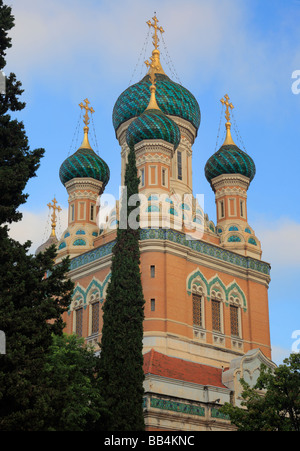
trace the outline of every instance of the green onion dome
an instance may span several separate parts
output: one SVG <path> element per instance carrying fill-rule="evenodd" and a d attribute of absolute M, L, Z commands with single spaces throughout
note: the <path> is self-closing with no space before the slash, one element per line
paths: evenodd
<path fill-rule="evenodd" d="M 246 153 L 240 149 L 234 144 L 224 144 L 217 152 L 210 157 L 206 164 L 205 169 L 205 175 L 210 184 L 212 179 L 220 175 L 227 174 L 240 174 L 247 177 L 252 181 L 255 175 L 256 171 L 254 162 L 250 156 Z"/>
<path fill-rule="evenodd" d="M 64 185 L 72 179 L 77 178 L 83 178 L 87 177 L 95 179 L 103 182 L 103 188 L 107 185 L 110 177 L 110 173 L 109 168 L 105 161 L 96 154 L 91 148 L 87 147 L 88 148 L 80 148 L 72 155 L 65 160 L 62 164 L 60 168 L 59 175 L 61 181 Z"/>
<path fill-rule="evenodd" d="M 194 96 L 185 88 L 179 84 L 172 81 L 167 75 L 160 73 L 155 74 L 157 88 L 156 95 L 157 103 L 162 112 L 168 115 L 179 117 L 188 121 L 198 130 L 200 123 L 201 117 L 199 105 Z M 120 125 L 130 119 L 140 115 L 144 112 L 148 105 L 150 96 L 149 91 L 151 83 L 150 75 L 146 75 L 142 80 L 126 89 L 119 97 L 114 105 L 113 114 L 113 125 L 116 132 Z"/>
<path fill-rule="evenodd" d="M 175 122 L 158 109 L 145 109 L 147 110 L 143 113 L 133 121 L 132 121 L 127 130 L 126 136 L 126 140 L 129 147 L 133 146 L 138 143 L 144 140 L 161 139 L 174 145 L 174 150 L 178 147 L 181 137 L 179 128 Z"/>

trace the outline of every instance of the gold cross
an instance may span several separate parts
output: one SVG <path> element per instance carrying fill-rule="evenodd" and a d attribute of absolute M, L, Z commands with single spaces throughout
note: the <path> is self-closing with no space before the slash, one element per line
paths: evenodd
<path fill-rule="evenodd" d="M 90 103 L 87 98 L 84 100 L 85 104 L 84 106 L 83 103 L 79 104 L 79 105 L 81 109 L 85 109 L 84 122 L 85 126 L 88 126 L 89 122 L 90 124 L 90 119 L 88 113 L 89 111 L 92 115 L 95 112 L 93 108 L 88 106 Z"/>
<path fill-rule="evenodd" d="M 52 199 L 53 205 L 50 203 L 47 204 L 47 205 L 51 211 L 51 208 L 53 211 L 51 216 L 52 222 L 51 226 L 52 228 L 52 236 L 55 236 L 56 220 L 57 219 L 56 212 L 58 212 L 62 211 L 61 207 L 59 206 L 57 206 L 57 202 L 55 198 L 55 196 L 53 200 Z"/>
<path fill-rule="evenodd" d="M 225 100 L 223 99 L 220 100 L 222 104 L 226 106 L 226 110 L 225 115 L 228 123 L 230 120 L 230 115 L 229 108 L 232 109 L 235 107 L 231 104 L 233 103 L 229 103 L 229 97 L 227 94 L 224 96 Z"/>
<path fill-rule="evenodd" d="M 157 22 L 159 22 L 156 16 L 155 15 L 152 19 L 154 22 L 154 24 L 150 22 L 152 21 L 150 20 L 147 22 L 146 22 L 149 26 L 150 28 L 153 27 L 155 31 L 153 37 L 153 42 L 155 49 L 158 49 L 158 45 L 159 39 L 157 34 L 157 30 L 161 32 L 162 33 L 164 33 L 164 31 L 162 27 L 158 27 L 157 24 Z"/>

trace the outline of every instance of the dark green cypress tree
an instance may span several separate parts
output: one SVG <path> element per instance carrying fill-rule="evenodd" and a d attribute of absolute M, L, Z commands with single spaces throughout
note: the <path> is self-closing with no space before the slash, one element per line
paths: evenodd
<path fill-rule="evenodd" d="M 72 282 L 66 279 L 69 262 L 64 260 L 60 266 L 54 267 L 56 252 L 54 247 L 35 257 L 28 254 L 29 242 L 22 245 L 9 237 L 9 224 L 22 218 L 22 214 L 16 210 L 26 201 L 27 196 L 23 191 L 29 179 L 35 175 L 44 152 L 43 148 L 30 151 L 23 123 L 11 118 L 10 113 L 22 110 L 26 105 L 18 100 L 22 92 L 21 85 L 11 73 L 6 80 L 6 92 L 0 95 L 0 260 L 0 330 L 6 334 L 6 355 L 0 355 L 0 431 L 29 430 L 34 431 L 46 429 L 47 425 L 49 391 L 43 378 L 43 371 L 48 350 L 52 343 L 52 334 L 61 334 L 63 329 L 62 314 L 70 303 L 73 286 Z M 5 67 L 6 49 L 12 46 L 8 33 L 15 24 L 11 9 L 0 0 L 0 70 Z"/>
<path fill-rule="evenodd" d="M 112 421 L 103 427 L 107 430 L 114 431 L 139 431 L 144 430 L 143 403 L 143 396 L 144 392 L 143 385 L 144 378 L 143 367 L 143 356 L 142 352 L 143 344 L 144 299 L 141 281 L 140 267 L 139 228 L 128 227 L 123 229 L 119 226 L 115 245 L 113 251 L 111 274 L 111 280 L 108 288 L 106 301 L 103 307 L 103 325 L 101 345 L 100 373 L 101 379 L 102 395 L 107 404 L 111 414 Z M 127 218 L 134 213 L 135 207 L 128 207 L 128 199 L 133 195 L 138 194 L 139 180 L 137 176 L 136 160 L 134 149 L 130 148 L 125 176 L 125 185 L 127 189 L 127 195 L 123 196 L 121 202 L 121 215 L 127 210 Z"/>

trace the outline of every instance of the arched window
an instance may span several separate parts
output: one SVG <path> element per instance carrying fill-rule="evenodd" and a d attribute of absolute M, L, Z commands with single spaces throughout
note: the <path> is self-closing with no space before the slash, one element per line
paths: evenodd
<path fill-rule="evenodd" d="M 225 343 L 224 336 L 220 336 L 224 334 L 224 317 L 223 315 L 224 303 L 226 299 L 226 288 L 222 281 L 216 276 L 210 283 L 211 287 L 210 289 L 211 303 L 211 320 L 213 336 L 213 340 L 214 344 L 222 345 L 222 347 Z"/>
<path fill-rule="evenodd" d="M 222 332 L 221 317 L 221 303 L 219 300 L 213 299 L 211 300 L 212 316 L 212 330 L 215 332 Z"/>
<path fill-rule="evenodd" d="M 227 241 L 230 242 L 241 242 L 241 238 L 240 237 L 236 235 L 233 235 L 229 237 Z"/>
<path fill-rule="evenodd" d="M 70 310 L 73 311 L 73 332 L 79 336 L 80 337 L 84 336 L 83 335 L 83 323 L 84 299 L 83 291 L 78 285 L 75 290 L 75 292 L 72 303 L 71 302 Z"/>
<path fill-rule="evenodd" d="M 91 294 L 89 298 L 89 305 L 90 303 L 89 310 L 89 333 L 90 335 L 97 334 L 99 333 L 100 319 L 100 293 L 98 289 L 94 289 Z"/>
<path fill-rule="evenodd" d="M 99 332 L 99 319 L 100 309 L 100 305 L 99 301 L 92 304 L 92 327 L 91 334 L 95 334 Z"/>
<path fill-rule="evenodd" d="M 231 336 L 235 337 L 239 337 L 240 336 L 239 325 L 239 310 L 238 306 L 231 304 L 230 305 L 230 322 L 231 332 Z"/>
<path fill-rule="evenodd" d="M 205 325 L 204 312 L 204 295 L 206 291 L 206 289 L 203 283 L 203 282 L 200 278 L 196 278 L 193 282 L 192 289 L 192 293 L 193 315 L 193 326 L 196 328 L 200 328 L 204 329 Z"/>
<path fill-rule="evenodd" d="M 193 293 L 192 292 L 193 308 L 193 325 L 199 327 L 203 328 L 203 313 L 202 302 L 202 298 L 200 295 Z"/>
<path fill-rule="evenodd" d="M 237 285 L 231 289 L 228 295 L 229 304 L 230 312 L 230 333 L 233 339 L 242 338 L 241 316 L 242 312 L 242 307 L 246 308 L 246 301 L 243 292 Z"/>
<path fill-rule="evenodd" d="M 76 319 L 75 328 L 75 333 L 80 337 L 82 337 L 83 332 L 82 328 L 83 324 L 83 308 L 81 307 L 75 310 Z"/>

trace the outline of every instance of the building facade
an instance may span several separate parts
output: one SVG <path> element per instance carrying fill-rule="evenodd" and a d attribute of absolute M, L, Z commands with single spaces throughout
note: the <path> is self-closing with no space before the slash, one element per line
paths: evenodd
<path fill-rule="evenodd" d="M 241 403 L 240 376 L 253 385 L 256 381 L 261 362 L 272 368 L 268 304 L 268 288 L 270 280 L 270 264 L 261 260 L 261 243 L 247 220 L 247 191 L 255 174 L 255 164 L 250 156 L 236 146 L 231 135 L 230 110 L 232 106 L 227 95 L 221 100 L 226 109 L 226 139 L 222 146 L 208 161 L 205 167 L 205 175 L 215 194 L 216 210 L 216 224 L 210 220 L 193 194 L 192 177 L 192 163 L 193 147 L 201 120 L 200 108 L 196 99 L 187 89 L 171 80 L 161 67 L 158 40 L 159 27 L 155 16 L 147 25 L 154 28 L 154 47 L 147 75 L 139 82 L 126 89 L 116 101 L 113 112 L 113 124 L 119 144 L 122 163 L 121 185 L 123 185 L 129 145 L 134 145 L 142 200 L 140 215 L 140 242 L 142 282 L 145 300 L 144 343 L 145 396 L 144 405 L 146 430 L 235 430 L 228 420 L 220 414 L 219 407 L 226 402 Z M 81 106 L 85 111 L 83 143 L 79 149 L 62 163 L 59 176 L 67 191 L 69 204 L 68 226 L 60 239 L 56 239 L 58 252 L 57 263 L 68 254 L 71 258 L 70 278 L 76 283 L 72 302 L 65 318 L 67 334 L 77 333 L 98 349 L 101 341 L 102 309 L 110 279 L 112 251 L 116 237 L 116 227 L 121 226 L 118 201 L 100 225 L 98 220 L 101 209 L 101 197 L 110 178 L 109 166 L 91 148 L 88 137 L 89 114 L 93 113 L 87 100 Z"/>

